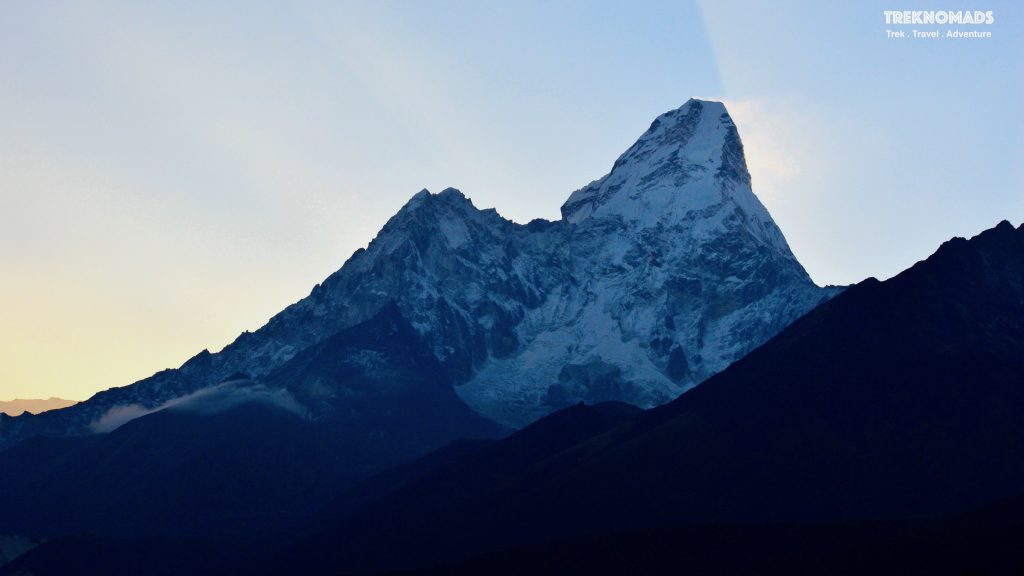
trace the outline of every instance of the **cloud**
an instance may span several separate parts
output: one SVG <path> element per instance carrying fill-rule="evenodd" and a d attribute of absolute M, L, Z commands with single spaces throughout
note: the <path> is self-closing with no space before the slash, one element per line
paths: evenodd
<path fill-rule="evenodd" d="M 108 433 L 130 421 L 163 410 L 180 410 L 205 415 L 212 415 L 224 412 L 242 404 L 257 402 L 277 407 L 305 418 L 309 412 L 287 390 L 271 388 L 261 384 L 253 384 L 248 381 L 239 380 L 226 382 L 198 390 L 198 391 L 169 400 L 153 408 L 147 408 L 139 404 L 130 404 L 114 406 L 90 424 L 90 429 L 95 433 Z"/>
<path fill-rule="evenodd" d="M 130 421 L 158 410 L 159 408 L 149 410 L 138 404 L 131 404 L 129 405 L 121 405 L 112 407 L 98 419 L 90 424 L 90 429 L 96 433 L 105 433 L 110 432 L 126 423 Z"/>

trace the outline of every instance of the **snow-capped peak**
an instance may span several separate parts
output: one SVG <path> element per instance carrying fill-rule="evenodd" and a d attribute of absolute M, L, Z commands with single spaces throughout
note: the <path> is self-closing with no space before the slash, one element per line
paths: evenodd
<path fill-rule="evenodd" d="M 648 129 L 616 162 L 608 175 L 573 193 L 562 207 L 563 220 L 579 223 L 591 218 L 617 218 L 644 229 L 654 225 L 674 226 L 689 220 L 694 221 L 693 215 L 707 213 L 724 204 L 738 209 L 748 228 L 762 241 L 787 254 L 789 250 L 767 211 L 753 194 L 740 138 L 735 125 L 722 103 L 692 99 L 679 108 L 659 116 Z"/>

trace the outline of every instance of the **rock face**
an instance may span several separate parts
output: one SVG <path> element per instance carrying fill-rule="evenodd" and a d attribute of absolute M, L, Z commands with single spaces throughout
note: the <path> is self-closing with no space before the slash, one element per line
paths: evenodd
<path fill-rule="evenodd" d="M 839 290 L 815 286 L 790 251 L 784 237 L 753 193 L 737 129 L 721 103 L 693 100 L 659 117 L 604 177 L 573 193 L 562 208 L 562 220 L 517 224 L 490 210 L 478 210 L 459 190 L 417 193 L 384 227 L 366 249 L 361 249 L 305 298 L 282 311 L 257 332 L 245 333 L 219 353 L 202 352 L 178 369 L 164 371 L 127 387 L 110 389 L 78 405 L 37 416 L 0 417 L 0 448 L 32 435 L 81 435 L 113 408 L 132 404 L 147 410 L 240 374 L 260 382 L 302 351 L 368 319 L 393 303 L 433 352 L 460 398 L 477 412 L 504 425 L 518 427 L 577 401 L 619 400 L 647 407 L 663 403 L 721 370 Z"/>
<path fill-rule="evenodd" d="M 656 119 L 647 132 L 617 160 L 610 174 L 573 193 L 562 208 L 562 221 L 551 224 L 543 243 L 550 246 L 548 258 L 561 264 L 556 272 L 544 274 L 556 284 L 543 287 L 545 297 L 536 307 L 524 309 L 516 331 L 518 347 L 513 354 L 491 358 L 458 392 L 468 404 L 499 421 L 522 425 L 549 411 L 583 399 L 589 403 L 618 399 L 645 407 L 663 403 L 729 365 L 832 294 L 814 285 L 792 254 L 781 232 L 753 193 L 737 129 L 721 103 L 693 101 Z"/>

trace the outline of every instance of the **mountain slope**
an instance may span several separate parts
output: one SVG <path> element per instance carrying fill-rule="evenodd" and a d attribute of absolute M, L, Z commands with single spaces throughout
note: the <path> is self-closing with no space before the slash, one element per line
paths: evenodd
<path fill-rule="evenodd" d="M 1024 498 L 1018 497 L 967 513 L 935 518 L 843 524 L 780 524 L 702 525 L 662 528 L 598 536 L 511 550 L 478 558 L 453 566 L 413 573 L 419 575 L 447 576 L 485 574 L 492 576 L 529 574 L 534 575 L 588 574 L 588 576 L 630 574 L 671 574 L 684 567 L 687 574 L 732 576 L 736 574 L 781 575 L 894 575 L 918 574 L 960 576 L 975 574 L 1016 576 L 1024 570 L 1024 551 L 1018 541 L 1024 525 Z"/>
<path fill-rule="evenodd" d="M 458 190 L 416 194 L 384 227 L 367 248 L 356 253 L 304 299 L 286 308 L 255 333 L 245 333 L 219 353 L 202 352 L 175 370 L 167 370 L 127 387 L 109 389 L 75 406 L 34 417 L 0 417 L 0 449 L 35 435 L 74 436 L 92 434 L 98 421 L 127 405 L 148 411 L 241 373 L 260 382 L 302 351 L 370 318 L 393 301 L 429 346 L 461 398 L 480 414 L 514 428 L 576 402 L 624 401 L 646 407 L 664 403 L 723 368 L 838 291 L 816 287 L 793 256 L 770 216 L 753 194 L 737 129 L 720 103 L 693 100 L 659 117 L 603 178 L 570 195 L 560 221 L 516 224 L 489 210 L 479 210 Z"/>
<path fill-rule="evenodd" d="M 455 396 L 437 361 L 393 304 L 364 323 L 341 332 L 292 359 L 264 385 L 238 378 L 125 423 L 110 433 L 77 438 L 33 438 L 0 454 L 0 533 L 56 535 L 88 531 L 97 535 L 181 537 L 270 534 L 308 517 L 343 488 L 377 471 L 412 459 L 460 438 L 489 438 L 502 433 L 496 425 L 476 415 Z"/>
<path fill-rule="evenodd" d="M 847 522 L 939 515 L 968 509 L 1019 493 L 1024 486 L 1024 230 L 1004 222 L 972 239 L 949 240 L 931 257 L 888 281 L 865 280 L 797 321 L 773 339 L 704 384 L 675 400 L 553 455 L 540 453 L 519 467 L 487 482 L 452 481 L 500 448 L 501 442 L 482 449 L 470 462 L 440 470 L 382 498 L 294 548 L 284 559 L 312 572 L 333 569 L 360 571 L 423 566 L 522 544 L 650 527 L 708 523 Z"/>

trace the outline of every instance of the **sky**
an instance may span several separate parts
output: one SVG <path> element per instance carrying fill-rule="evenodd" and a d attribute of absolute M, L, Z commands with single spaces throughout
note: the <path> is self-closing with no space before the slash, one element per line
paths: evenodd
<path fill-rule="evenodd" d="M 61 397 L 79 399 L 180 364 L 202 349 L 219 350 L 243 331 L 258 327 L 340 266 L 419 189 L 459 188 L 480 208 L 492 207 L 511 220 L 555 219 L 570 192 L 601 176 L 656 116 L 694 97 L 724 100 L 739 128 L 756 192 L 778 223 L 797 257 L 818 284 L 848 284 L 873 276 L 884 280 L 927 256 L 952 236 L 971 236 L 1003 219 L 1024 221 L 1024 52 L 1022 3 L 664 1 L 660 2 L 419 0 L 346 2 L 42 2 L 0 3 L 0 399 Z M 991 39 L 887 39 L 885 22 L 883 10 L 992 9 Z"/>

